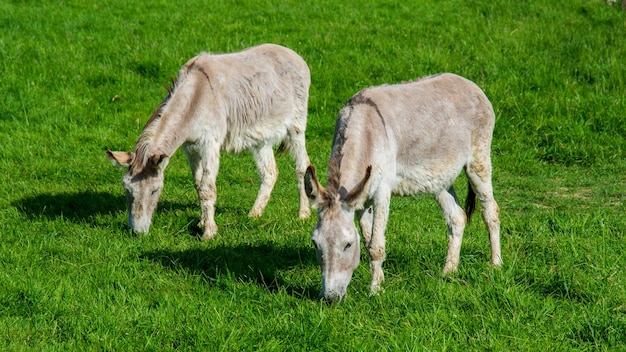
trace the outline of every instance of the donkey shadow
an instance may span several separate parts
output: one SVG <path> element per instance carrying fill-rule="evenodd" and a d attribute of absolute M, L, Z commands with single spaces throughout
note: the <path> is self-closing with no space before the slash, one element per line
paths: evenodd
<path fill-rule="evenodd" d="M 92 218 L 97 215 L 112 215 L 122 210 L 125 204 L 125 200 L 123 197 L 101 192 L 83 191 L 85 192 L 53 194 L 40 194 L 15 201 L 12 205 L 17 208 L 20 212 L 32 219 L 39 218 L 55 219 L 61 217 L 69 219 L 73 222 L 84 221 Z"/>
<path fill-rule="evenodd" d="M 12 205 L 20 212 L 32 220 L 44 218 L 44 219 L 53 220 L 59 218 L 63 218 L 75 223 L 87 223 L 91 225 L 98 226 L 102 223 L 96 219 L 101 216 L 114 217 L 118 214 L 126 212 L 126 198 L 122 195 L 114 195 L 106 192 L 86 191 L 78 192 L 50 194 L 44 193 L 28 197 L 12 202 Z M 161 202 L 159 206 L 174 209 L 184 209 L 189 205 L 180 203 Z"/>
<path fill-rule="evenodd" d="M 292 296 L 306 299 L 319 300 L 319 288 L 312 285 L 302 284 L 297 280 L 295 285 L 291 280 L 285 279 L 281 273 L 300 267 L 318 266 L 313 252 L 308 248 L 301 247 L 295 248 L 273 243 L 263 244 L 241 244 L 233 246 L 221 245 L 211 248 L 200 248 L 177 251 L 163 249 L 144 252 L 140 254 L 140 258 L 160 265 L 177 273 L 189 273 L 202 276 L 208 283 L 213 284 L 224 290 L 229 289 L 225 282 L 233 279 L 238 282 L 250 283 L 266 289 L 271 293 L 283 291 Z"/>

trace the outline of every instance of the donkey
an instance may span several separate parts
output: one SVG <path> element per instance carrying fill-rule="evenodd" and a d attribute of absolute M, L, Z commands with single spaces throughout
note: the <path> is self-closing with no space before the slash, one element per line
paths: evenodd
<path fill-rule="evenodd" d="M 367 88 L 354 95 L 341 109 L 336 123 L 329 165 L 326 189 L 320 185 L 313 166 L 308 166 L 305 178 L 306 190 L 312 205 L 318 210 L 318 222 L 311 236 L 322 272 L 322 296 L 329 301 L 342 300 L 353 273 L 359 262 L 359 237 L 353 219 L 358 218 L 365 245 L 369 252 L 371 275 L 370 293 L 379 293 L 384 278 L 382 264 L 385 258 L 385 231 L 388 219 L 391 194 L 405 195 L 432 194 L 441 206 L 448 228 L 449 245 L 443 274 L 457 270 L 464 227 L 474 210 L 476 193 L 483 208 L 483 217 L 488 229 L 491 246 L 491 260 L 494 266 L 501 266 L 499 210 L 492 191 L 490 150 L 495 117 L 491 103 L 479 87 L 465 78 L 449 73 L 443 73 L 408 83 Z M 464 168 L 469 182 L 465 213 L 458 203 L 452 184 Z"/>
<path fill-rule="evenodd" d="M 261 216 L 268 202 L 278 174 L 272 147 L 280 142 L 290 151 L 294 159 L 299 197 L 299 218 L 306 218 L 310 215 L 309 203 L 304 187 L 304 176 L 309 159 L 305 146 L 305 137 L 310 71 L 304 60 L 292 50 L 278 45 L 264 44 L 235 53 L 227 54 L 202 53 L 188 61 L 180 70 L 172 88 L 146 124 L 132 152 L 107 152 L 108 158 L 115 164 L 127 168 L 122 181 L 127 197 L 129 227 L 139 233 L 147 233 L 164 183 L 164 171 L 171 156 L 181 145 L 190 165 L 201 208 L 200 226 L 204 228 L 202 240 L 213 238 L 219 229 L 214 219 L 216 196 L 216 182 L 221 149 L 232 154 L 251 149 L 259 174 L 260 186 L 256 200 L 248 215 L 252 217 Z"/>

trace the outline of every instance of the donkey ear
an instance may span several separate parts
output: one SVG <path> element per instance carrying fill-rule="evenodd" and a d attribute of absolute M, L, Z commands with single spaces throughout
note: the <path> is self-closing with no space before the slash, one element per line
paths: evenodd
<path fill-rule="evenodd" d="M 152 155 L 148 160 L 148 165 L 151 167 L 158 168 L 156 169 L 164 170 L 167 165 L 168 165 L 169 161 L 169 156 L 168 156 L 164 154 L 161 154 L 157 155 Z"/>
<path fill-rule="evenodd" d="M 322 194 L 326 192 L 323 186 L 321 186 L 316 176 L 315 168 L 311 165 L 309 165 L 306 171 L 304 179 L 305 186 L 305 190 L 308 197 L 311 202 L 311 204 L 314 209 L 318 209 L 322 199 Z"/>
<path fill-rule="evenodd" d="M 371 177 L 371 170 L 373 166 L 369 165 L 366 170 L 364 178 L 347 194 L 343 200 L 343 202 L 352 208 L 361 207 L 365 201 L 368 193 L 364 191 Z"/>
<path fill-rule="evenodd" d="M 125 152 L 113 151 L 107 150 L 107 157 L 113 164 L 114 165 L 121 167 L 126 167 L 130 165 L 134 160 L 135 156 L 135 154 L 131 152 Z"/>

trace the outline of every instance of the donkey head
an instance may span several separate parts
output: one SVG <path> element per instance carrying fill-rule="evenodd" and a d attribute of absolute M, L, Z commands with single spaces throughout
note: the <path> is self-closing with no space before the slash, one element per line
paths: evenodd
<path fill-rule="evenodd" d="M 122 182 L 126 193 L 128 212 L 128 224 L 131 229 L 138 233 L 147 233 L 151 223 L 151 219 L 156 207 L 163 187 L 164 179 L 164 170 L 169 161 L 169 157 L 165 155 L 153 155 L 148 157 L 143 161 L 137 160 L 135 153 L 127 152 L 115 152 L 107 151 L 107 156 L 112 163 L 118 166 L 128 167 L 123 177 Z"/>
<path fill-rule="evenodd" d="M 311 238 L 316 250 L 317 259 L 321 269 L 322 277 L 322 289 L 320 294 L 325 300 L 332 301 L 341 300 L 346 294 L 346 290 L 354 271 L 358 267 L 360 256 L 360 246 L 359 237 L 354 220 L 355 208 L 363 204 L 364 188 L 371 175 L 371 165 L 367 169 L 364 178 L 350 191 L 338 186 L 338 177 L 336 182 L 329 181 L 328 190 L 321 186 L 318 180 L 313 166 L 309 166 L 305 175 L 305 189 L 313 207 L 318 210 L 318 222 L 312 233 Z"/>

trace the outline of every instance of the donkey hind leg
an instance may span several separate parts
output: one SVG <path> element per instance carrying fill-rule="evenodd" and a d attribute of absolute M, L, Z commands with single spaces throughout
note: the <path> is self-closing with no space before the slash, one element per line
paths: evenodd
<path fill-rule="evenodd" d="M 489 156 L 480 160 L 475 160 L 466 167 L 466 173 L 471 186 L 477 195 L 482 207 L 482 211 L 483 219 L 488 230 L 491 248 L 491 260 L 493 265 L 498 266 L 502 266 L 502 260 L 500 242 L 500 231 L 499 208 L 494 198 L 491 177 L 491 164 Z"/>
<path fill-rule="evenodd" d="M 467 218 L 465 213 L 458 203 L 453 186 L 450 186 L 450 188 L 441 192 L 435 196 L 442 210 L 448 229 L 448 237 L 449 239 L 446 260 L 443 270 L 443 275 L 445 275 L 456 271 L 458 267 L 463 234 L 464 228 L 467 221 Z"/>
<path fill-rule="evenodd" d="M 384 274 L 382 269 L 382 265 L 386 255 L 385 232 L 388 220 L 391 193 L 379 190 L 377 197 L 373 205 L 372 229 L 371 238 L 367 246 L 370 259 L 371 278 L 370 291 L 371 294 L 376 294 L 381 291 L 381 284 L 384 280 Z M 364 219 L 367 221 L 367 217 Z"/>
<path fill-rule="evenodd" d="M 260 182 L 260 186 L 256 200 L 248 215 L 251 217 L 260 217 L 268 203 L 274 186 L 278 176 L 278 169 L 275 160 L 271 144 L 265 144 L 257 148 L 253 148 L 252 152 L 258 171 Z"/>
<path fill-rule="evenodd" d="M 369 248 L 371 241 L 373 221 L 373 210 L 371 206 L 357 211 L 356 215 L 359 220 L 359 223 L 364 242 L 366 248 Z"/>
<path fill-rule="evenodd" d="M 183 149 L 189 162 L 192 172 L 195 186 L 199 199 L 201 210 L 201 219 L 199 225 L 204 231 L 202 240 L 212 239 L 218 231 L 218 227 L 214 220 L 216 197 L 217 199 L 216 184 L 216 179 L 219 169 L 219 149 L 214 150 L 207 148 L 204 152 L 204 159 L 202 153 L 198 150 L 196 146 L 185 145 Z"/>
<path fill-rule="evenodd" d="M 310 210 L 308 197 L 307 197 L 304 184 L 304 177 L 306 170 L 310 163 L 310 162 L 305 145 L 305 136 L 304 131 L 295 129 L 288 132 L 288 135 L 285 141 L 290 152 L 295 162 L 295 168 L 297 184 L 299 195 L 299 218 L 306 218 L 310 216 Z"/>

